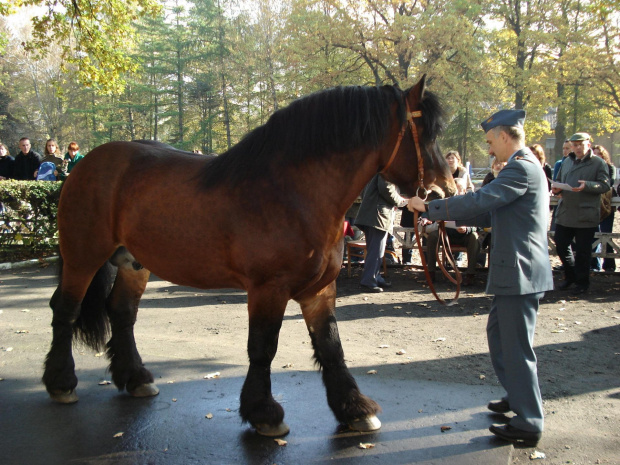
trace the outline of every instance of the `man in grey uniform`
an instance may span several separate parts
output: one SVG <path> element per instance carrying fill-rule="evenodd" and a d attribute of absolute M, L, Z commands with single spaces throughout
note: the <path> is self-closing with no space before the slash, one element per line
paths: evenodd
<path fill-rule="evenodd" d="M 548 252 L 547 231 L 549 208 L 549 197 L 546 178 L 540 164 L 526 146 L 523 125 L 525 110 L 502 110 L 481 123 L 489 148 L 489 153 L 501 162 L 508 161 L 495 180 L 473 193 L 430 202 L 427 206 L 418 196 L 409 200 L 408 208 L 428 213 L 429 220 L 456 220 L 457 225 L 492 227 L 490 265 L 486 292 L 494 295 L 487 326 L 487 336 L 492 363 L 498 377 L 507 394 L 501 401 L 489 403 L 488 408 L 494 412 L 505 413 L 512 411 L 516 414 L 507 425 L 490 427 L 490 431 L 502 439 L 531 446 L 536 445 L 542 436 L 544 419 L 533 342 L 539 301 L 547 290 L 554 289 Z"/>

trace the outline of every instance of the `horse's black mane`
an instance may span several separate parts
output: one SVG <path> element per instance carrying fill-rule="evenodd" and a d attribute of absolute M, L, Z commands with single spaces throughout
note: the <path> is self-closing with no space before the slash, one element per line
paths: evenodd
<path fill-rule="evenodd" d="M 236 145 L 207 164 L 199 175 L 202 183 L 207 188 L 225 179 L 236 183 L 266 173 L 276 159 L 279 165 L 299 164 L 310 159 L 323 158 L 336 153 L 344 153 L 362 148 L 375 149 L 383 143 L 392 123 L 390 111 L 392 105 L 397 102 L 399 125 L 405 121 L 404 93 L 399 88 L 391 86 L 375 87 L 350 86 L 333 88 L 311 94 L 294 101 L 288 106 L 275 112 L 266 123 L 250 132 Z M 422 106 L 425 138 L 432 140 L 440 133 L 443 125 L 443 112 L 436 96 L 426 91 Z"/>

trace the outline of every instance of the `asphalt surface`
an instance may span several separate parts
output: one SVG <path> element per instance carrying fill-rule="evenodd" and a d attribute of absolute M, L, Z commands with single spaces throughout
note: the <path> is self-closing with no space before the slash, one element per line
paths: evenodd
<path fill-rule="evenodd" d="M 204 357 L 205 348 L 182 348 L 172 339 L 158 340 L 156 344 L 140 343 L 168 323 L 169 315 L 146 312 L 139 317 L 142 328 L 138 342 L 143 360 L 154 375 L 161 392 L 155 398 L 135 399 L 102 382 L 110 379 L 105 357 L 98 357 L 87 349 L 75 349 L 79 402 L 72 405 L 59 405 L 50 401 L 41 382 L 42 366 L 51 338 L 51 309 L 46 305 L 55 287 L 54 270 L 31 267 L 0 271 L 0 412 L 1 464 L 305 464 L 324 463 L 347 464 L 508 464 L 513 447 L 491 436 L 487 428 L 494 418 L 485 408 L 487 400 L 500 397 L 501 391 L 494 387 L 406 379 L 398 375 L 378 377 L 366 375 L 366 367 L 352 370 L 363 392 L 378 401 L 384 410 L 379 416 L 383 426 L 378 432 L 367 434 L 341 430 L 328 407 L 320 376 L 315 370 L 273 368 L 272 387 L 274 397 L 283 405 L 291 432 L 284 439 L 287 445 L 279 445 L 272 439 L 259 436 L 247 425 L 242 424 L 238 415 L 239 395 L 247 368 L 238 357 L 229 357 L 227 350 L 215 351 L 211 357 Z M 144 297 L 147 306 L 173 289 L 175 285 L 153 278 Z M 238 291 L 221 291 L 229 297 L 219 302 L 223 306 L 245 306 L 243 299 L 235 299 Z M 242 338 L 241 348 L 245 346 L 246 325 L 240 322 Z M 217 378 L 204 379 L 205 374 L 220 372 Z M 364 449 L 359 444 L 372 444 Z M 195 310 L 200 304 L 192 301 Z"/>

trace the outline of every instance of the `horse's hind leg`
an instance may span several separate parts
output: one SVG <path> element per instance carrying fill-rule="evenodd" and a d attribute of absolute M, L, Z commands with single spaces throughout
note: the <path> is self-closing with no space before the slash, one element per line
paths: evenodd
<path fill-rule="evenodd" d="M 61 403 L 72 403 L 78 400 L 75 390 L 77 383 L 74 360 L 72 354 L 72 341 L 77 327 L 82 332 L 84 340 L 93 347 L 102 346 L 108 329 L 105 320 L 105 295 L 110 283 L 110 266 L 104 265 L 95 275 L 93 279 L 83 271 L 76 271 L 64 265 L 60 283 L 49 302 L 53 312 L 52 327 L 53 335 L 51 347 L 45 361 L 45 367 L 43 381 L 52 400 Z M 83 302 L 87 302 L 86 313 L 81 309 Z M 77 322 L 80 315 L 83 321 Z M 82 323 L 86 317 L 87 324 Z"/>
<path fill-rule="evenodd" d="M 271 391 L 271 364 L 277 350 L 279 334 L 287 301 L 279 296 L 278 290 L 274 289 L 267 290 L 263 288 L 260 291 L 248 291 L 249 322 L 248 353 L 250 364 L 247 376 L 242 389 L 240 400 L 240 414 L 244 422 L 249 422 L 259 434 L 273 437 L 286 435 L 289 431 L 288 426 L 283 422 L 284 410 L 273 398 Z"/>
<path fill-rule="evenodd" d="M 119 390 L 126 388 L 131 395 L 137 397 L 144 397 L 157 395 L 159 390 L 153 381 L 153 376 L 144 366 L 136 346 L 134 335 L 134 327 L 136 320 L 140 298 L 144 292 L 151 272 L 138 265 L 128 253 L 122 247 L 122 254 L 116 253 L 111 261 L 118 266 L 118 270 L 115 282 L 107 301 L 107 310 L 111 325 L 112 335 L 108 345 L 107 357 L 111 360 L 110 367 L 112 379 Z"/>
<path fill-rule="evenodd" d="M 297 299 L 300 304 L 304 318 L 308 327 L 314 350 L 314 356 L 317 363 L 322 370 L 323 381 L 326 388 L 328 403 L 338 421 L 358 431 L 372 431 L 380 428 L 381 424 L 376 415 L 381 410 L 378 404 L 360 392 L 356 382 L 346 366 L 342 346 L 340 340 L 334 311 L 335 307 L 336 285 L 334 281 L 319 294 L 301 299 Z"/>

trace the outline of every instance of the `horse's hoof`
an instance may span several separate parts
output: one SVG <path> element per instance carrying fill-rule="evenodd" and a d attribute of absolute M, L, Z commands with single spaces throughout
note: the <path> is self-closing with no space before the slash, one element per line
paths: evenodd
<path fill-rule="evenodd" d="M 289 433 L 290 430 L 287 424 L 282 421 L 279 425 L 275 426 L 270 425 L 266 424 L 260 424 L 254 425 L 257 433 L 263 436 L 272 437 L 276 437 L 283 436 Z"/>
<path fill-rule="evenodd" d="M 139 386 L 133 390 L 128 393 L 134 397 L 150 397 L 155 396 L 159 394 L 159 388 L 153 383 L 146 383 L 148 384 L 143 384 Z"/>
<path fill-rule="evenodd" d="M 76 403 L 79 399 L 74 389 L 67 391 L 58 391 L 49 393 L 51 399 L 55 402 L 65 404 L 69 404 Z"/>
<path fill-rule="evenodd" d="M 378 430 L 381 426 L 381 422 L 375 415 L 371 415 L 366 417 L 353 420 L 347 425 L 353 430 L 363 432 L 368 432 Z"/>

